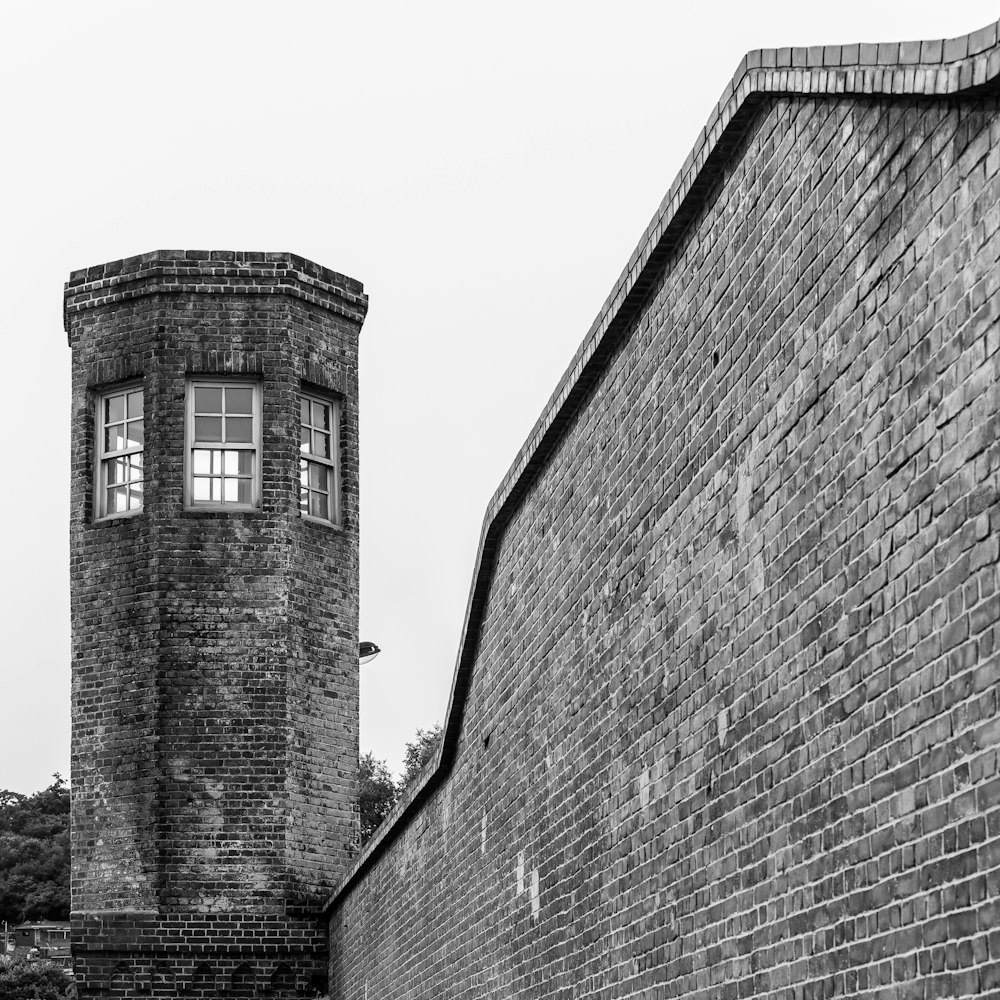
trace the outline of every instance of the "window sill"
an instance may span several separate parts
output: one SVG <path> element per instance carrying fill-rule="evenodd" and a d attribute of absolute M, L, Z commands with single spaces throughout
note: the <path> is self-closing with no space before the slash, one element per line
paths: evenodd
<path fill-rule="evenodd" d="M 141 509 L 101 516 L 93 519 L 89 522 L 89 526 L 94 527 L 110 525 L 127 521 L 137 517 L 141 517 L 145 512 L 144 508 Z"/>
<path fill-rule="evenodd" d="M 185 515 L 222 515 L 229 516 L 233 515 L 252 516 L 262 515 L 263 511 L 261 507 L 252 506 L 215 504 L 205 504 L 194 506 L 185 506 L 181 512 Z"/>
<path fill-rule="evenodd" d="M 333 530 L 337 532 L 341 532 L 345 529 L 342 524 L 333 522 L 304 513 L 300 511 L 299 514 L 301 520 L 306 523 Z"/>

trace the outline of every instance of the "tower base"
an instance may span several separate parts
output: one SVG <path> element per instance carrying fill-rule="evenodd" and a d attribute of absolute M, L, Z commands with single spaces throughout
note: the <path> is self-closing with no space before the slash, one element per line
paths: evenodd
<path fill-rule="evenodd" d="M 79 998 L 174 1000 L 215 1000 L 232 997 L 263 997 L 280 1000 L 316 997 L 326 992 L 328 949 L 322 918 L 296 918 L 285 916 L 184 913 L 165 915 L 147 911 L 110 911 L 101 913 L 75 913 L 71 914 L 74 969 Z"/>

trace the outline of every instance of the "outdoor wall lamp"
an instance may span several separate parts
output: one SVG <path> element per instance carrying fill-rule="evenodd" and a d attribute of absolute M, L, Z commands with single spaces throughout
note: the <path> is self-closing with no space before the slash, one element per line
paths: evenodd
<path fill-rule="evenodd" d="M 359 654 L 360 664 L 364 665 L 372 661 L 378 655 L 381 650 L 375 643 L 367 641 L 362 641 L 359 645 Z"/>

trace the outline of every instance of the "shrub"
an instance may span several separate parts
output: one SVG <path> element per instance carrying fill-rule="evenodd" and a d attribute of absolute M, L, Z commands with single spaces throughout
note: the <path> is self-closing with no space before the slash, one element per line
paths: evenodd
<path fill-rule="evenodd" d="M 0 996 L 5 1000 L 75 1000 L 76 992 L 72 977 L 60 967 L 50 962 L 0 957 Z"/>

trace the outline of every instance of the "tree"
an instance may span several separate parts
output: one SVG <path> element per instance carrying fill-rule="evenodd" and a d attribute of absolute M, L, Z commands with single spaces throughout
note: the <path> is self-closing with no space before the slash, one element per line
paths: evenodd
<path fill-rule="evenodd" d="M 11 960 L 0 957 L 0 996 L 5 1000 L 68 1000 L 76 995 L 72 978 L 62 969 L 55 964 L 43 961 Z"/>
<path fill-rule="evenodd" d="M 28 920 L 68 920 L 70 907 L 70 796 L 65 781 L 57 773 L 51 786 L 30 796 L 0 789 L 0 919 L 16 924 Z"/>
<path fill-rule="evenodd" d="M 413 784 L 426 765 L 435 754 L 443 736 L 442 725 L 436 722 L 432 728 L 425 730 L 418 727 L 414 740 L 407 743 L 403 763 L 404 770 L 399 782 L 398 789 L 400 797 Z"/>
<path fill-rule="evenodd" d="M 370 751 L 360 757 L 360 794 L 361 844 L 365 844 L 394 806 L 397 798 L 396 787 L 385 762 L 375 759 Z"/>
<path fill-rule="evenodd" d="M 424 767 L 435 753 L 442 739 L 442 728 L 439 723 L 428 729 L 417 729 L 414 739 L 406 744 L 403 765 L 403 773 L 398 781 L 394 782 L 385 761 L 377 760 L 370 751 L 360 757 L 360 795 L 361 843 L 365 844 L 395 805 L 419 776 Z"/>

